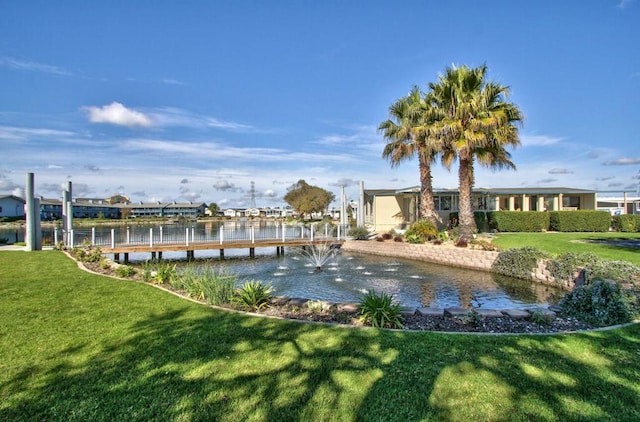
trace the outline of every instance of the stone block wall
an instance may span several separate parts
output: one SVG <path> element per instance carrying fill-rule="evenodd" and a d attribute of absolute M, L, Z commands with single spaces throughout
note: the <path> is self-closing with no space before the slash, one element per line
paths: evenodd
<path fill-rule="evenodd" d="M 412 244 L 404 242 L 384 241 L 385 242 L 373 241 L 362 241 L 348 240 L 343 244 L 342 250 L 384 256 L 410 259 L 441 264 L 457 267 L 471 269 L 486 271 L 491 271 L 491 268 L 499 253 L 497 252 L 454 247 L 455 246 L 424 244 Z"/>
<path fill-rule="evenodd" d="M 386 241 L 382 242 L 372 240 L 364 241 L 347 240 L 342 246 L 342 250 L 382 256 L 411 259 L 469 269 L 485 271 L 492 271 L 492 266 L 498 256 L 499 252 L 465 248 L 460 248 L 450 245 L 414 244 L 403 242 Z M 557 282 L 547 268 L 546 260 L 539 260 L 537 267 L 531 274 L 531 279 L 540 283 L 562 288 L 570 291 L 580 280 L 581 274 L 576 274 L 576 279 L 572 281 Z"/>

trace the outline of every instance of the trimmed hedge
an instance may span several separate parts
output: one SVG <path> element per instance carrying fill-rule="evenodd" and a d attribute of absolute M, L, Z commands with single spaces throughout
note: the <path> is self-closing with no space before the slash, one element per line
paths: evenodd
<path fill-rule="evenodd" d="M 640 232 L 640 215 L 624 214 L 626 215 L 617 215 L 612 217 L 612 227 L 615 231 L 622 232 Z"/>
<path fill-rule="evenodd" d="M 581 211 L 553 211 L 549 212 L 549 227 L 551 231 L 568 232 L 607 232 L 611 226 L 611 216 L 609 212 L 605 211 L 600 211 L 585 210 Z"/>
<path fill-rule="evenodd" d="M 504 232 L 541 232 L 547 230 L 549 226 L 549 213 L 534 211 L 497 211 L 488 213 L 489 228 Z"/>
<path fill-rule="evenodd" d="M 489 227 L 487 217 L 488 219 L 488 213 L 484 211 L 474 211 L 474 219 L 478 232 L 486 232 Z M 454 228 L 459 226 L 459 216 L 458 212 L 450 212 L 448 219 L 448 228 Z"/>

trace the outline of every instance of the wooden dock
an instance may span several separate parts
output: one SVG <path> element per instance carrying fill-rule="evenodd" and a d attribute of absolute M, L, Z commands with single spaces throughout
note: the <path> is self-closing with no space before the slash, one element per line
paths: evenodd
<path fill-rule="evenodd" d="M 249 257 L 255 257 L 255 248 L 266 248 L 275 247 L 277 256 L 284 253 L 284 247 L 302 247 L 323 244 L 329 244 L 333 247 L 340 247 L 343 243 L 345 239 L 331 238 L 321 238 L 316 240 L 302 239 L 288 239 L 284 241 L 281 239 L 273 239 L 250 241 L 251 240 L 226 241 L 222 244 L 216 241 L 204 242 L 194 242 L 189 244 L 181 243 L 163 243 L 151 245 L 137 244 L 119 244 L 114 247 L 108 246 L 101 246 L 102 253 L 107 254 L 113 254 L 115 262 L 120 260 L 120 254 L 124 254 L 124 263 L 128 263 L 130 253 L 151 253 L 151 259 L 162 259 L 162 252 L 171 252 L 182 251 L 186 252 L 186 258 L 191 260 L 195 258 L 195 251 L 200 250 L 219 250 L 220 254 L 220 258 L 224 258 L 224 249 L 249 249 Z"/>

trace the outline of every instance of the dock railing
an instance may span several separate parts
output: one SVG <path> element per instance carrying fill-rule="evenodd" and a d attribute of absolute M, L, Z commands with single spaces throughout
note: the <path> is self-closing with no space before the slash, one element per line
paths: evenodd
<path fill-rule="evenodd" d="M 155 246 L 168 245 L 216 244 L 223 246 L 238 243 L 249 243 L 258 246 L 262 242 L 280 242 L 285 245 L 288 241 L 306 240 L 311 242 L 321 240 L 346 240 L 350 226 L 346 225 L 323 224 L 317 223 L 308 225 L 283 223 L 276 225 L 270 225 L 263 227 L 256 225 L 222 225 L 216 230 L 208 230 L 202 227 L 190 226 L 168 228 L 164 226 L 107 228 L 94 227 L 88 228 L 76 228 L 66 231 L 55 229 L 54 234 L 54 243 L 63 242 L 66 247 L 72 248 L 77 246 L 88 245 L 111 249 L 124 246 L 146 246 L 151 248 Z"/>

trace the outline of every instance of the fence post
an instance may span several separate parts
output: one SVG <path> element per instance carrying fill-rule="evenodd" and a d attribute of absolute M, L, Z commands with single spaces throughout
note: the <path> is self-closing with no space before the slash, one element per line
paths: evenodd
<path fill-rule="evenodd" d="M 220 240 L 220 244 L 222 245 L 224 241 L 224 227 L 225 226 L 221 225 L 219 230 L 220 232 L 219 236 Z"/>
<path fill-rule="evenodd" d="M 112 249 L 115 248 L 115 229 L 111 229 L 111 247 Z"/>
<path fill-rule="evenodd" d="M 328 223 L 325 223 L 324 230 L 325 237 L 328 237 Z"/>
<path fill-rule="evenodd" d="M 127 227 L 126 232 L 126 244 L 129 245 L 130 243 L 130 229 L 131 228 Z"/>
<path fill-rule="evenodd" d="M 153 229 L 151 226 L 149 233 L 150 238 L 149 243 L 151 249 L 153 246 Z"/>
<path fill-rule="evenodd" d="M 315 228 L 315 224 L 312 224 L 311 227 L 310 237 L 310 241 L 313 242 L 314 240 L 314 234 Z"/>
<path fill-rule="evenodd" d="M 70 236 L 70 247 L 73 248 L 74 248 L 74 231 L 72 228 L 69 232 Z"/>
<path fill-rule="evenodd" d="M 286 242 L 286 229 L 284 221 L 282 223 L 282 239 L 283 243 Z"/>
<path fill-rule="evenodd" d="M 159 243 L 162 244 L 163 242 L 163 226 L 160 226 L 159 228 L 160 232 L 159 237 Z"/>
<path fill-rule="evenodd" d="M 186 230 L 185 235 L 186 233 L 186 246 L 189 246 L 189 229 L 188 227 L 184 230 Z"/>
<path fill-rule="evenodd" d="M 95 246 L 96 239 L 95 234 L 95 227 L 92 227 L 91 232 L 91 244 Z"/>
<path fill-rule="evenodd" d="M 338 224 L 337 236 L 338 240 L 341 240 L 341 226 L 342 228 L 341 224 Z"/>
<path fill-rule="evenodd" d="M 191 230 L 191 242 L 194 243 L 195 243 L 195 227 L 192 227 Z"/>
<path fill-rule="evenodd" d="M 58 242 L 58 229 L 56 226 L 54 229 L 54 244 L 57 248 Z"/>

